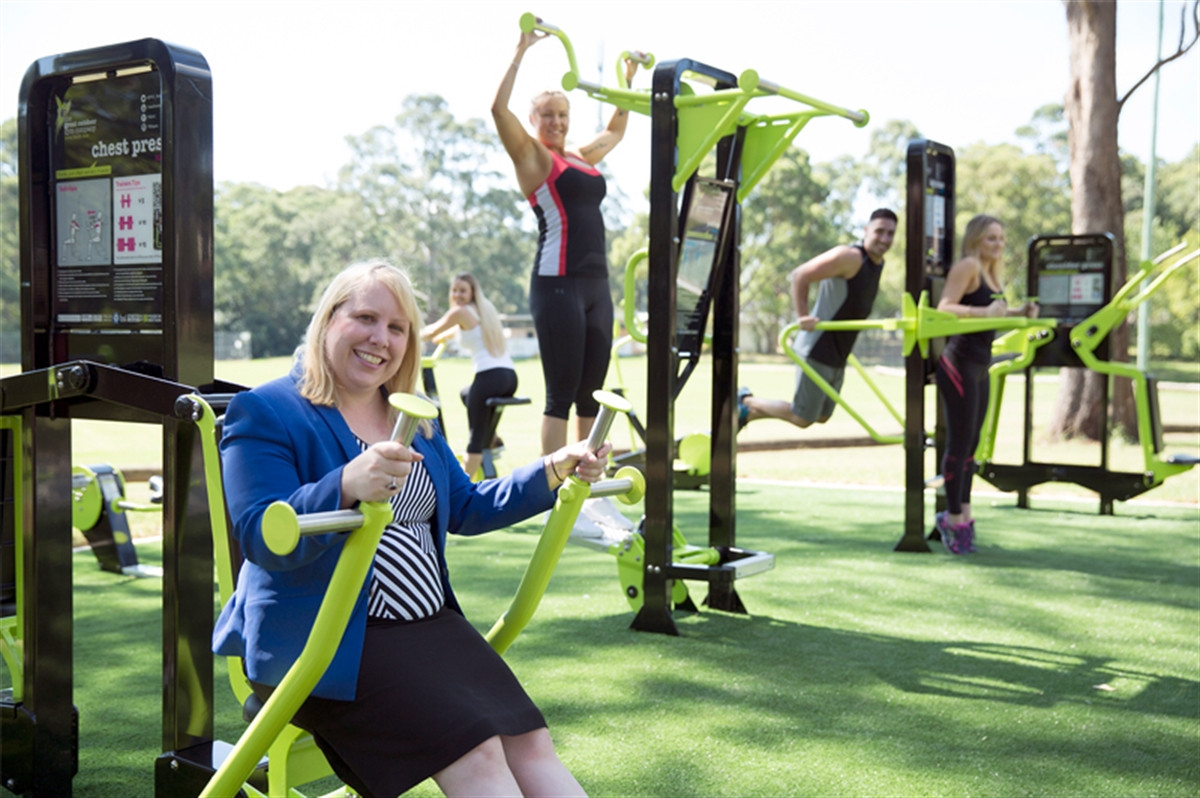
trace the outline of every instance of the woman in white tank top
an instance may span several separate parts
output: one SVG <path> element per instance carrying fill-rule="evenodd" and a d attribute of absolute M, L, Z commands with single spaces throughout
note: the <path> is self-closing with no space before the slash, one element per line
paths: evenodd
<path fill-rule="evenodd" d="M 459 273 L 452 281 L 450 291 L 450 307 L 440 319 L 424 327 L 421 332 L 422 338 L 437 341 L 445 339 L 458 331 L 461 344 L 472 353 L 475 375 L 472 384 L 461 393 L 467 407 L 470 437 L 462 467 L 472 478 L 481 465 L 483 448 L 492 447 L 492 441 L 485 440 L 489 410 L 485 402 L 490 398 L 514 396 L 517 386 L 517 377 L 512 359 L 508 352 L 499 316 L 492 303 L 483 296 L 477 280 L 470 273 Z"/>

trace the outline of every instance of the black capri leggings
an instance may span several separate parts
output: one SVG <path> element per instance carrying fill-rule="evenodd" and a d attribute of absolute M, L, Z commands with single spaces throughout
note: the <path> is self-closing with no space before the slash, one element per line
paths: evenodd
<path fill-rule="evenodd" d="M 989 398 L 988 363 L 953 358 L 944 353 L 937 363 L 936 376 L 939 394 L 942 400 L 946 429 L 946 444 L 942 465 L 948 512 L 956 515 L 962 513 L 962 504 L 970 502 L 972 479 L 975 469 L 974 453 L 979 444 L 981 429 Z"/>
<path fill-rule="evenodd" d="M 459 393 L 467 409 L 470 434 L 467 452 L 478 454 L 491 445 L 491 441 L 485 439 L 491 410 L 486 403 L 488 399 L 495 397 L 510 397 L 515 394 L 518 383 L 517 373 L 512 369 L 501 366 L 476 373 L 473 382 Z"/>
<path fill-rule="evenodd" d="M 607 277 L 545 277 L 533 276 L 530 288 L 530 306 L 535 326 L 546 389 L 545 415 L 567 420 L 573 403 L 578 416 L 588 418 L 597 416 L 598 405 L 591 392 L 602 387 L 608 368 L 612 345 L 613 305 Z"/>

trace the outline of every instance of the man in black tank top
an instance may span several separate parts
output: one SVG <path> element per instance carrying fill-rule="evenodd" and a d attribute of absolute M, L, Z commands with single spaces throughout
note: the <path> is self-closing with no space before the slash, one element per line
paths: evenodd
<path fill-rule="evenodd" d="M 894 211 L 880 208 L 871 214 L 861 243 L 837 246 L 797 267 L 790 275 L 791 296 L 802 328 L 796 350 L 836 392 L 841 389 L 846 362 L 857 337 L 857 331 L 817 331 L 814 326 L 820 321 L 865 319 L 870 314 L 877 293 L 885 255 L 892 245 L 898 221 Z M 799 368 L 795 395 L 792 401 L 755 397 L 746 387 L 739 390 L 738 423 L 740 428 L 750 421 L 762 418 L 778 418 L 802 428 L 829 420 L 836 403 Z M 817 299 L 810 312 L 808 291 L 814 283 L 818 286 Z"/>

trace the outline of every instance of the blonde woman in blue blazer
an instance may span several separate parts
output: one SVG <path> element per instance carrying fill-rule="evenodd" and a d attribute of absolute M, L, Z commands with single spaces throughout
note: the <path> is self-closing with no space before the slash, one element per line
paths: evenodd
<path fill-rule="evenodd" d="M 345 538 L 336 534 L 305 537 L 293 553 L 281 557 L 267 550 L 259 528 L 263 511 L 275 500 L 285 500 L 301 514 L 350 508 L 361 501 L 390 501 L 395 512 L 331 665 L 293 721 L 312 733 L 340 778 L 364 796 L 396 796 L 432 776 L 445 794 L 584 795 L 582 788 L 557 756 L 544 719 L 503 661 L 463 617 L 450 585 L 445 557 L 445 534 L 475 535 L 512 524 L 551 507 L 556 489 L 570 473 L 592 482 L 602 477 L 609 444 L 592 454 L 583 442 L 562 448 L 498 480 L 472 484 L 439 432 L 427 423 L 409 448 L 389 440 L 394 418 L 387 394 L 414 391 L 419 368 L 418 307 L 407 275 L 390 264 L 377 261 L 350 266 L 334 279 L 319 302 L 293 373 L 235 397 L 227 411 L 221 447 L 227 500 L 235 535 L 245 557 L 234 596 L 221 613 L 214 631 L 214 652 L 242 657 L 255 691 L 265 698 L 299 655 Z"/>

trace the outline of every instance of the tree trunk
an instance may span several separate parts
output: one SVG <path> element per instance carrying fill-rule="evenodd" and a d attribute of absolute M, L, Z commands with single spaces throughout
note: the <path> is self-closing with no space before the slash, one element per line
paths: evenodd
<path fill-rule="evenodd" d="M 1113 290 L 1125 284 L 1126 275 L 1124 220 L 1117 138 L 1119 109 L 1115 73 L 1116 1 L 1065 0 L 1070 50 L 1070 84 L 1063 103 L 1069 127 L 1072 233 L 1110 232 L 1114 237 Z M 1103 426 L 1103 375 L 1083 369 L 1062 369 L 1058 396 L 1049 432 L 1051 439 L 1082 437 L 1098 440 Z M 1110 397 L 1113 423 L 1127 437 L 1136 436 L 1136 420 L 1131 383 L 1126 379 L 1115 379 Z M 1129 326 L 1123 322 L 1109 333 L 1110 360 L 1128 361 Z"/>

